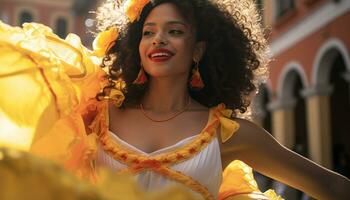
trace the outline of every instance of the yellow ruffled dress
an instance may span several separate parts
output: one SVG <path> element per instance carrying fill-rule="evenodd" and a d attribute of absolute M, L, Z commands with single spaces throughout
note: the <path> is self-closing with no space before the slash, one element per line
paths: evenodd
<path fill-rule="evenodd" d="M 64 167 L 68 171 L 74 173 L 77 177 L 95 182 L 99 180 L 95 171 L 94 162 L 101 130 L 100 121 L 106 117 L 95 118 L 90 126 L 94 133 L 87 134 L 83 120 L 93 112 L 101 113 L 106 104 L 95 100 L 95 96 L 107 83 L 105 77 L 106 73 L 99 66 L 101 58 L 83 46 L 80 39 L 77 35 L 71 34 L 64 40 L 55 35 L 50 28 L 40 24 L 32 23 L 25 23 L 22 28 L 9 26 L 0 21 L 0 89 L 1 93 L 0 100 L 0 147 L 20 149 L 53 161 Z M 254 199 L 283 199 L 270 190 L 264 193 L 259 190 L 252 174 L 252 169 L 241 161 L 235 160 L 223 171 L 223 180 L 220 190 L 219 199 L 233 199 L 237 200 Z M 230 131 L 233 127 L 224 125 L 226 118 L 222 118 L 220 122 L 223 129 Z M 225 135 L 221 135 L 225 138 L 232 136 L 223 131 Z"/>

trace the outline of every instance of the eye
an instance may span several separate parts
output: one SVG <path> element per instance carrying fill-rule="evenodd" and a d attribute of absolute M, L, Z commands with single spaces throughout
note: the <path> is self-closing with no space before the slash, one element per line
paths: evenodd
<path fill-rule="evenodd" d="M 145 36 L 147 36 L 153 34 L 151 31 L 144 31 L 142 35 Z"/>
<path fill-rule="evenodd" d="M 169 33 L 177 35 L 183 34 L 184 32 L 180 30 L 170 30 Z"/>

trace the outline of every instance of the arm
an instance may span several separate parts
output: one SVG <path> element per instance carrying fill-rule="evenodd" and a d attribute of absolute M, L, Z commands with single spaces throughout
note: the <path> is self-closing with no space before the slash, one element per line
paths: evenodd
<path fill-rule="evenodd" d="M 241 160 L 249 165 L 257 171 L 263 174 L 300 190 L 317 199 L 348 199 L 347 189 L 350 191 L 350 180 L 319 165 L 286 148 L 276 141 L 268 132 L 247 120 L 237 119 L 236 121 L 240 124 L 240 128 L 235 135 L 222 146 L 222 152 L 224 157 L 228 155 L 237 159 Z"/>

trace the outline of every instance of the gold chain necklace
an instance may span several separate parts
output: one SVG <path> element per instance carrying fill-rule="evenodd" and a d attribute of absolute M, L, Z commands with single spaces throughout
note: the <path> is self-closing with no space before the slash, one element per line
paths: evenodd
<path fill-rule="evenodd" d="M 144 104 L 140 103 L 140 109 L 144 116 L 150 120 L 154 122 L 163 122 L 168 121 L 176 117 L 181 114 L 187 110 L 191 102 L 191 98 L 189 98 L 188 102 L 185 107 L 181 110 L 177 112 L 172 116 L 168 118 L 160 120 L 154 119 L 149 116 L 148 115 L 145 111 L 143 107 L 143 105 Z"/>

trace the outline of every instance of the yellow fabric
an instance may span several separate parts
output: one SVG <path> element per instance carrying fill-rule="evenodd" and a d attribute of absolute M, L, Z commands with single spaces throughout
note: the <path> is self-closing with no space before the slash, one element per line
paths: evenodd
<path fill-rule="evenodd" d="M 219 120 L 220 120 L 221 128 L 221 139 L 223 143 L 230 139 L 233 135 L 239 128 L 239 124 L 238 123 L 234 121 L 224 117 L 220 117 Z"/>
<path fill-rule="evenodd" d="M 221 200 L 225 199 L 226 200 L 253 200 L 258 199 L 279 200 L 283 200 L 282 197 L 278 196 L 273 190 L 269 190 L 264 193 L 260 191 L 256 182 L 254 178 L 252 168 L 243 162 L 239 160 L 234 160 L 226 167 L 223 173 L 223 180 L 219 192 L 219 199 Z"/>
<path fill-rule="evenodd" d="M 234 196 L 230 196 L 224 199 L 227 200 L 269 200 L 269 198 L 264 195 L 265 194 L 254 192 L 247 194 L 239 194 Z"/>
<path fill-rule="evenodd" d="M 80 176 L 93 177 L 91 161 L 83 162 L 72 162 L 72 158 L 83 158 L 90 154 L 91 146 L 91 136 L 86 135 L 84 125 L 80 114 L 84 113 L 86 108 L 93 100 L 96 94 L 105 83 L 103 77 L 105 73 L 98 65 L 98 58 L 92 56 L 92 52 L 83 46 L 78 36 L 71 34 L 64 40 L 53 34 L 51 29 L 40 24 L 32 23 L 23 24 L 23 29 L 16 27 L 11 27 L 0 22 L 0 90 L 2 94 L 0 98 L 0 147 L 8 147 L 30 151 L 35 154 L 57 161 L 66 166 Z"/>
<path fill-rule="evenodd" d="M 47 160 L 39 159 L 31 154 L 17 151 L 10 149 L 4 149 L 0 148 L 0 186 L 0 200 L 22 200 L 26 199 L 33 200 L 53 200 L 57 199 L 62 200 L 149 200 L 192 200 L 201 199 L 191 193 L 185 188 L 178 185 L 166 188 L 161 191 L 153 192 L 146 192 L 138 185 L 132 177 L 118 174 L 103 170 L 99 174 L 99 180 L 95 185 L 78 179 L 59 166 Z"/>
<path fill-rule="evenodd" d="M 264 192 L 265 197 L 266 195 L 269 199 L 276 200 L 283 200 L 283 198 L 276 193 L 273 189 L 270 189 Z"/>
<path fill-rule="evenodd" d="M 127 0 L 125 4 L 126 4 L 126 12 L 125 10 L 126 15 L 129 19 L 130 22 L 132 22 L 138 19 L 141 13 L 143 8 L 150 0 Z"/>
<path fill-rule="evenodd" d="M 4 142 L 6 138 L 9 134 L 18 134 L 23 135 L 26 133 L 20 133 L 20 129 L 25 127 L 31 131 L 27 136 L 28 138 L 39 137 L 50 129 L 54 121 L 61 116 L 70 112 L 70 107 L 74 106 L 77 102 L 73 92 L 74 88 L 70 84 L 66 84 L 67 80 L 65 73 L 60 70 L 57 65 L 58 61 L 50 56 L 50 52 L 41 48 L 45 45 L 42 40 L 42 36 L 34 32 L 30 32 L 16 28 L 12 28 L 0 23 L 0 40 L 1 44 L 0 49 L 0 58 L 1 62 L 0 73 L 0 89 L 2 93 L 0 100 L 1 120 L 1 140 L 2 145 L 9 145 L 8 142 Z M 59 94 L 53 94 L 51 90 L 63 91 L 67 91 L 67 95 Z M 22 149 L 28 149 L 30 144 L 26 144 L 26 146 L 21 146 Z M 39 51 L 43 52 L 41 54 L 37 53 Z M 21 100 L 21 104 L 17 103 Z"/>
<path fill-rule="evenodd" d="M 98 56 L 102 56 L 106 54 L 110 48 L 114 45 L 116 40 L 118 36 L 118 31 L 117 27 L 114 26 L 105 31 L 99 33 L 98 35 L 93 42 L 93 44 L 94 54 Z"/>
<path fill-rule="evenodd" d="M 78 36 L 71 34 L 64 40 L 53 34 L 51 29 L 45 26 L 34 23 L 23 24 L 23 28 L 9 26 L 0 22 L 0 89 L 1 93 L 0 100 L 0 147 L 7 147 L 25 150 L 58 163 L 79 177 L 88 179 L 92 181 L 97 181 L 93 164 L 97 148 L 97 139 L 103 125 L 107 123 L 104 112 L 99 116 L 94 115 L 103 109 L 103 104 L 96 101 L 95 96 L 106 84 L 105 73 L 99 66 L 100 59 L 82 45 Z M 258 191 L 250 168 L 240 162 L 234 162 L 226 171 L 225 169 L 222 191 L 232 197 L 232 190 L 236 194 Z M 239 129 L 239 124 L 229 119 L 233 111 L 224 108 L 224 104 L 220 104 L 213 119 L 220 125 L 222 142 L 226 141 Z M 89 127 L 85 127 L 84 120 L 89 117 Z M 193 151 L 199 151 L 191 148 L 186 150 L 188 155 Z M 93 132 L 88 135 L 85 130 L 89 128 Z M 274 193 L 270 191 L 265 195 Z M 211 134 L 210 130 L 205 134 Z"/>
<path fill-rule="evenodd" d="M 220 194 L 224 194 L 225 193 L 230 192 L 231 196 L 233 194 L 248 193 L 255 192 L 259 191 L 256 181 L 254 179 L 251 168 L 243 162 L 238 160 L 234 160 L 236 161 L 231 162 L 225 169 L 223 173 L 223 180 L 222 184 L 220 188 Z M 234 177 L 235 178 L 231 178 L 229 177 Z"/>
<path fill-rule="evenodd" d="M 216 118 L 219 119 L 220 123 L 220 129 L 221 139 L 223 143 L 224 143 L 232 137 L 235 132 L 239 129 L 239 124 L 235 121 L 231 119 L 233 112 L 231 109 L 226 109 L 224 104 L 219 104 L 216 109 Z"/>

